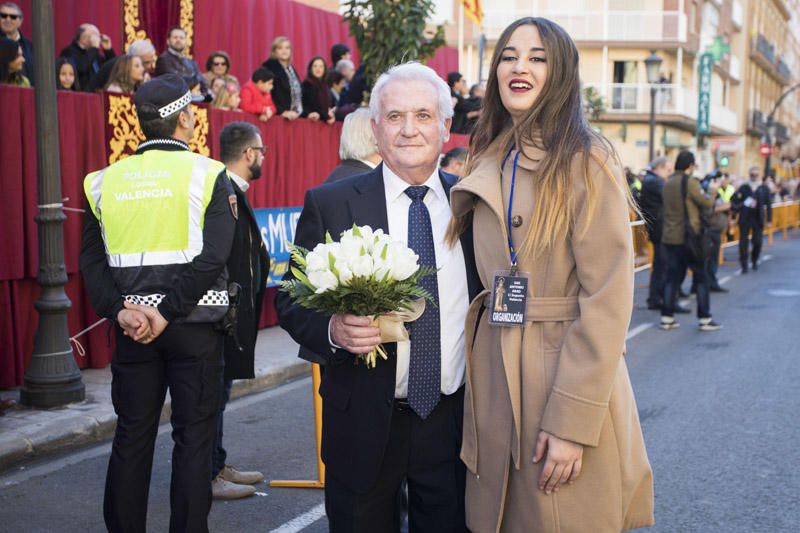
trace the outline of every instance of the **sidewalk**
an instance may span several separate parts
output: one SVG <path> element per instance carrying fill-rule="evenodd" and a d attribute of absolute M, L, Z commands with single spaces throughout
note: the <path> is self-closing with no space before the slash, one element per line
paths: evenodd
<path fill-rule="evenodd" d="M 42 456 L 51 453 L 68 451 L 73 448 L 109 439 L 113 436 L 116 418 L 111 401 L 111 376 L 110 368 L 82 370 L 83 381 L 86 387 L 86 401 L 46 410 L 30 409 L 18 405 L 0 418 L 0 473 L 24 460 Z M 279 326 L 260 330 L 257 341 L 254 379 L 234 381 L 232 398 L 256 393 L 310 373 L 310 365 L 297 357 L 298 345 Z M 168 420 L 171 412 L 168 394 L 162 413 L 162 422 Z M 19 399 L 19 390 L 0 392 L 2 398 Z"/>

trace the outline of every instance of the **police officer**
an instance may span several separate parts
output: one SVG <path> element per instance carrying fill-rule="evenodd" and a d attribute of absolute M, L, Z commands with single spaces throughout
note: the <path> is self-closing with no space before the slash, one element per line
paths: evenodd
<path fill-rule="evenodd" d="M 166 390 L 170 389 L 174 447 L 172 459 L 170 531 L 206 532 L 211 499 L 211 452 L 215 434 L 223 367 L 223 335 L 215 325 L 225 315 L 228 305 L 226 262 L 230 253 L 235 225 L 236 198 L 219 162 L 191 152 L 188 145 L 194 129 L 190 90 L 180 76 L 168 73 L 143 85 L 134 97 L 139 123 L 146 138 L 135 154 L 85 178 L 84 187 L 89 206 L 85 218 L 80 263 L 91 302 L 98 314 L 115 322 L 116 350 L 112 360 L 112 400 L 118 419 L 106 480 L 104 516 L 108 531 L 144 532 L 154 445 Z"/>
<path fill-rule="evenodd" d="M 772 222 L 771 194 L 767 185 L 762 182 L 759 168 L 754 166 L 749 169 L 749 181 L 740 186 L 731 199 L 732 209 L 738 213 L 739 237 L 739 256 L 743 275 L 748 272 L 748 254 L 750 234 L 752 234 L 752 248 L 751 263 L 754 271 L 758 269 L 758 261 L 762 245 L 764 228 Z"/>

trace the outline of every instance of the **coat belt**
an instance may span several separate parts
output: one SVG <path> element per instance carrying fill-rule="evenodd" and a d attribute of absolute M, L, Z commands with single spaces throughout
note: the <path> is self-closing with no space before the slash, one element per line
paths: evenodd
<path fill-rule="evenodd" d="M 567 297 L 529 297 L 527 302 L 526 317 L 526 321 L 533 322 L 563 322 L 576 320 L 580 315 L 578 296 L 569 296 Z M 484 304 L 487 308 L 491 308 L 492 302 L 492 294 L 488 293 L 485 297 Z"/>

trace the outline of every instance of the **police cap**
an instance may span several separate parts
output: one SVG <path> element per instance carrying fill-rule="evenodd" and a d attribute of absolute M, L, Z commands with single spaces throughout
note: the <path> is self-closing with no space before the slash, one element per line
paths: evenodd
<path fill-rule="evenodd" d="M 134 98 L 137 114 L 141 120 L 151 120 L 165 118 L 182 109 L 191 102 L 191 91 L 182 77 L 174 73 L 168 73 L 157 77 L 143 84 L 135 93 Z"/>

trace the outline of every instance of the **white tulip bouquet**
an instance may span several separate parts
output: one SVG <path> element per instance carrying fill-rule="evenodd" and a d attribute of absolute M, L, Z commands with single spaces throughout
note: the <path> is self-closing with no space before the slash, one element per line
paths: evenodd
<path fill-rule="evenodd" d="M 381 329 L 381 343 L 403 341 L 409 338 L 404 323 L 413 321 L 423 314 L 426 299 L 435 305 L 432 296 L 417 283 L 424 277 L 436 273 L 435 269 L 419 266 L 417 255 L 405 244 L 393 240 L 380 229 L 374 230 L 369 226 L 354 226 L 343 232 L 338 243 L 326 232 L 326 242 L 318 244 L 310 251 L 289 242 L 288 246 L 295 264 L 291 268 L 294 279 L 281 282 L 281 290 L 287 292 L 294 301 L 303 307 L 327 314 L 346 313 L 372 317 L 374 325 Z M 387 353 L 380 344 L 375 351 L 359 356 L 370 369 L 375 367 L 378 355 L 387 360 Z"/>

